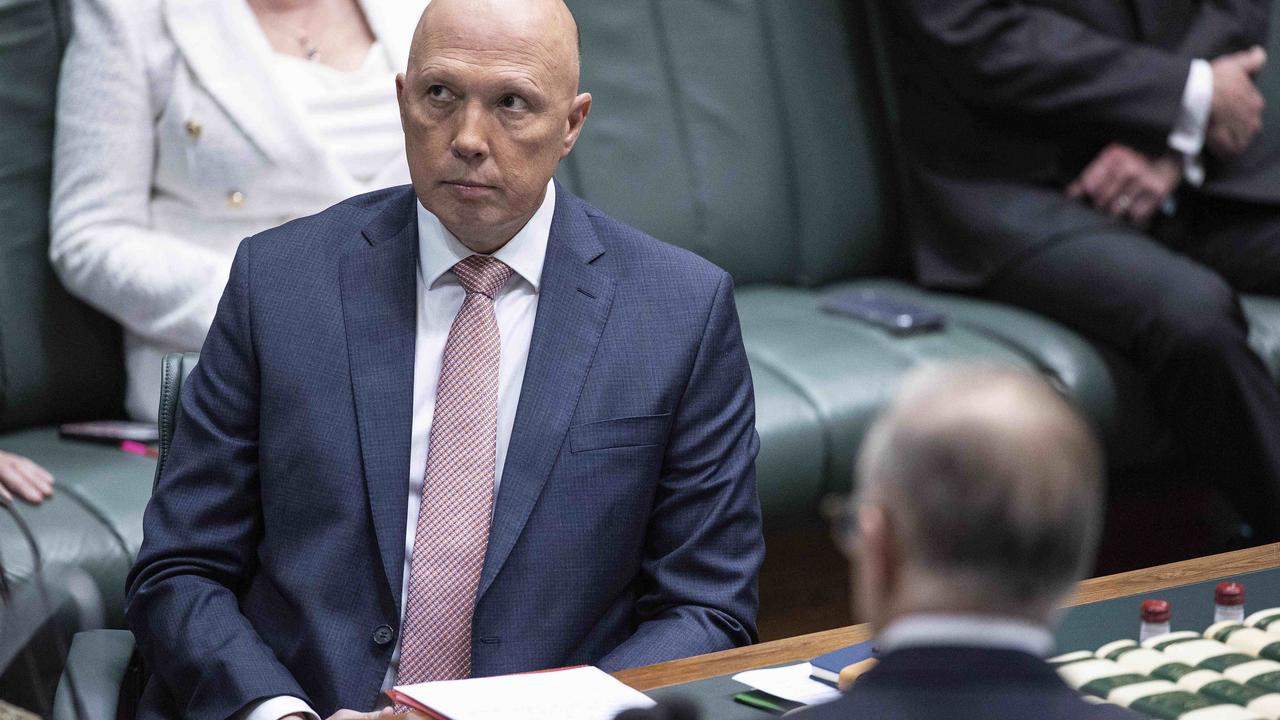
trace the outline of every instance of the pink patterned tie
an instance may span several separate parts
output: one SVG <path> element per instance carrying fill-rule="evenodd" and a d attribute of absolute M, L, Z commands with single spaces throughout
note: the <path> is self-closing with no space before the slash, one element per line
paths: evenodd
<path fill-rule="evenodd" d="M 446 341 L 429 440 L 428 458 L 413 551 L 397 684 L 466 678 L 471 674 L 471 625 L 490 529 L 496 457 L 496 414 L 499 374 L 500 338 L 493 305 L 494 297 L 512 275 L 510 267 L 489 256 L 473 255 L 456 264 L 452 270 L 467 293 Z"/>

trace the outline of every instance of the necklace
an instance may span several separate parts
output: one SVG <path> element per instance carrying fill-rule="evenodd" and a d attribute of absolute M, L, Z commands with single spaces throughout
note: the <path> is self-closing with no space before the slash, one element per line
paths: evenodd
<path fill-rule="evenodd" d="M 303 53 L 306 60 L 313 62 L 319 62 L 321 58 L 319 46 L 311 42 L 309 34 L 304 28 L 294 27 L 297 34 L 297 41 Z"/>
<path fill-rule="evenodd" d="M 282 29 L 292 34 L 294 40 L 305 59 L 312 62 L 318 62 L 322 59 L 321 55 L 320 42 L 314 40 L 307 28 L 294 22 L 287 21 L 281 17 L 282 13 L 261 7 L 260 0 L 249 0 L 250 5 L 260 8 L 260 20 L 266 20 L 267 16 L 272 16 L 278 26 L 283 26 Z"/>

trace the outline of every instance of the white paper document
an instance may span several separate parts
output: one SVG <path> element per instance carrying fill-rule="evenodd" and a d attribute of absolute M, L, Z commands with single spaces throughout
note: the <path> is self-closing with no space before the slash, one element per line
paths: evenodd
<path fill-rule="evenodd" d="M 563 670 L 462 680 L 430 682 L 396 687 L 392 693 L 413 701 L 409 705 L 417 705 L 449 720 L 610 720 L 626 709 L 652 707 L 654 701 L 595 667 L 580 667 Z"/>
<path fill-rule="evenodd" d="M 835 700 L 840 697 L 840 693 L 836 688 L 811 678 L 811 664 L 807 662 L 783 667 L 747 671 L 734 675 L 732 679 L 758 690 L 783 699 L 808 705 L 819 704 Z"/>

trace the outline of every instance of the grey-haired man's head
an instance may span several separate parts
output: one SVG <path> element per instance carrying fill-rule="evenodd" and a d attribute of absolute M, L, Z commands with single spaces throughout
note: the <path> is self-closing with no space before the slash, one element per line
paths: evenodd
<path fill-rule="evenodd" d="M 904 380 L 898 395 L 873 426 L 864 443 L 857 466 L 856 539 L 858 607 L 866 617 L 881 627 L 900 615 L 923 612 L 998 614 L 1047 624 L 1055 608 L 1092 561 L 1101 521 L 1103 461 L 1101 451 L 1087 423 L 1069 402 L 1039 377 L 1025 372 L 981 366 L 921 368 Z"/>

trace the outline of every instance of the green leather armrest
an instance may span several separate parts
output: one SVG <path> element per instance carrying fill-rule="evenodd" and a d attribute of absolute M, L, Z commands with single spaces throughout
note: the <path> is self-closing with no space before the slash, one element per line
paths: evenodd
<path fill-rule="evenodd" d="M 182 385 L 199 360 L 199 352 L 174 352 L 166 355 L 163 360 L 162 369 L 160 405 L 158 411 L 158 426 L 160 439 L 159 456 L 152 487 L 158 483 L 163 471 L 174 432 L 179 410 L 180 393 Z"/>
<path fill-rule="evenodd" d="M 53 720 L 115 720 L 120 688 L 135 645 L 131 632 L 124 630 L 96 630 L 77 633 L 74 637 L 63 674 L 57 688 L 53 710 Z M 78 710 L 70 695 L 73 683 L 80 706 Z"/>

